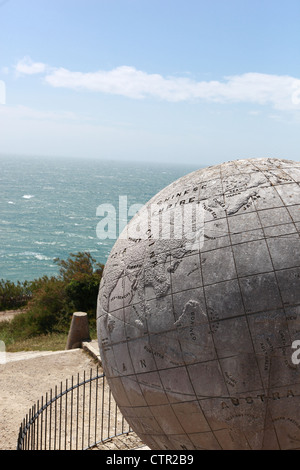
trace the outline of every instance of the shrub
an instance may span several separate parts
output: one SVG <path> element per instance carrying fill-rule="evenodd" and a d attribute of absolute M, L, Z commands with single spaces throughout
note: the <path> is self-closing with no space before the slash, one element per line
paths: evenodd
<path fill-rule="evenodd" d="M 100 280 L 99 275 L 93 274 L 89 276 L 83 276 L 78 280 L 72 279 L 66 286 L 66 293 L 69 299 L 69 303 L 73 306 L 73 311 L 83 311 L 89 313 L 95 313 L 98 293 Z"/>
<path fill-rule="evenodd" d="M 65 292 L 68 298 L 68 304 L 71 311 L 83 311 L 88 313 L 89 321 L 95 324 L 95 314 L 99 287 L 104 267 L 102 263 L 97 263 L 90 253 L 84 252 L 80 252 L 76 254 L 70 254 L 70 257 L 66 260 L 55 259 L 55 261 L 60 267 L 60 273 L 59 277 L 65 284 Z"/>
<path fill-rule="evenodd" d="M 96 262 L 96 260 L 92 257 L 90 253 L 86 252 L 80 252 L 76 254 L 71 254 L 67 260 L 62 260 L 58 258 L 54 260 L 60 267 L 60 273 L 59 277 L 67 283 L 71 281 L 75 280 L 79 281 L 87 276 L 93 276 L 94 273 L 99 275 L 100 280 L 102 275 L 104 265 Z"/>
<path fill-rule="evenodd" d="M 54 277 L 50 278 L 46 278 L 34 292 L 33 298 L 28 304 L 27 320 L 30 325 L 30 335 L 34 335 L 45 334 L 63 329 L 68 323 L 70 315 L 70 309 L 64 283 L 60 280 Z"/>
<path fill-rule="evenodd" d="M 56 332 L 68 331 L 73 311 L 84 311 L 88 313 L 90 322 L 93 328 L 96 322 L 96 309 L 98 292 L 104 266 L 91 257 L 90 253 L 81 252 L 76 254 L 71 254 L 67 260 L 55 259 L 60 268 L 59 275 L 55 277 L 44 276 L 31 282 L 14 285 L 8 281 L 1 281 L 0 287 L 4 286 L 14 300 L 14 305 L 17 305 L 17 300 L 27 301 L 27 313 L 18 315 L 7 325 L 0 328 L 1 336 L 8 335 L 12 338 L 28 338 L 34 336 Z"/>
<path fill-rule="evenodd" d="M 32 294 L 31 289 L 30 282 L 26 281 L 23 283 L 17 282 L 17 285 L 11 281 L 2 279 L 0 281 L 0 310 L 6 310 L 17 309 L 22 307 L 27 304 L 28 300 L 31 298 Z"/>

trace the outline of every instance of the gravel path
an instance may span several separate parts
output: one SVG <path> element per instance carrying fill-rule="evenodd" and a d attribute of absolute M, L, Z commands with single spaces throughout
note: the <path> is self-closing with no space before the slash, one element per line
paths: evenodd
<path fill-rule="evenodd" d="M 73 375 L 82 374 L 84 370 L 97 369 L 94 360 L 86 353 L 80 349 L 76 349 L 65 353 L 20 360 L 11 361 L 12 355 L 20 353 L 10 353 L 8 357 L 10 361 L 5 364 L 0 364 L 0 450 L 12 450 L 16 449 L 18 434 L 21 422 L 33 404 L 34 404 L 52 388 Z"/>
<path fill-rule="evenodd" d="M 24 310 L 20 309 L 16 310 L 12 310 L 0 311 L 0 322 L 10 320 L 16 316 L 17 314 L 24 313 Z"/>
<path fill-rule="evenodd" d="M 90 354 L 82 349 L 73 349 L 75 350 L 52 352 L 39 351 L 10 353 L 0 356 L 0 393 L 0 450 L 16 450 L 20 425 L 31 407 L 57 385 L 63 384 L 73 376 L 77 377 L 77 373 L 81 378 L 84 372 L 89 373 L 91 369 L 96 373 L 99 362 Z M 121 436 L 98 446 L 95 450 L 112 450 L 143 449 L 143 444 L 133 432 L 128 435 Z M 0 311 L 0 321 L 10 320 L 16 315 L 22 312 L 22 310 Z M 3 356 L 7 362 L 3 364 Z"/>
<path fill-rule="evenodd" d="M 56 385 L 65 384 L 66 380 L 78 374 L 82 377 L 84 372 L 89 373 L 91 369 L 96 372 L 98 362 L 82 349 L 74 349 L 74 350 L 51 353 L 42 351 L 40 357 L 38 352 L 6 353 L 7 362 L 0 365 L 0 450 L 16 450 L 19 429 L 21 422 L 31 407 Z M 142 442 L 133 432 L 99 445 L 95 450 L 112 450 L 147 449 Z"/>

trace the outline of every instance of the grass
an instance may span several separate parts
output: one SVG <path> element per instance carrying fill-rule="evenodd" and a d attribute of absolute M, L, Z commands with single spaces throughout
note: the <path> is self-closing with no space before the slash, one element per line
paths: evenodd
<path fill-rule="evenodd" d="M 36 337 L 26 339 L 18 340 L 6 346 L 6 352 L 32 351 L 53 351 L 64 350 L 66 346 L 67 340 L 67 333 L 52 333 L 52 334 L 36 336 Z"/>
<path fill-rule="evenodd" d="M 4 321 L 0 323 L 0 339 L 5 343 L 7 352 L 34 351 L 55 351 L 64 350 L 67 343 L 68 331 L 56 332 L 28 337 L 23 337 L 23 335 L 15 335 L 11 327 L 11 321 Z M 90 335 L 91 339 L 96 339 L 97 337 L 96 327 L 90 327 Z"/>

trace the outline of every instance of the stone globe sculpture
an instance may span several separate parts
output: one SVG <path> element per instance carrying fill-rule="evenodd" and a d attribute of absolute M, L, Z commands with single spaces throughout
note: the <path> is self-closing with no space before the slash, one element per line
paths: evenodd
<path fill-rule="evenodd" d="M 181 178 L 161 191 L 133 217 L 114 245 L 107 262 L 99 291 L 97 314 L 98 340 L 104 370 L 116 401 L 125 418 L 144 443 L 152 449 L 188 450 L 199 449 L 300 449 L 300 367 L 296 347 L 300 334 L 300 163 L 281 159 L 262 158 L 237 160 L 199 170 Z"/>

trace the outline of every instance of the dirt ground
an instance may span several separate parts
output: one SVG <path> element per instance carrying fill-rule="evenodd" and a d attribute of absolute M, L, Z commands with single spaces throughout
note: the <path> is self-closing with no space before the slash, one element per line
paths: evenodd
<path fill-rule="evenodd" d="M 78 374 L 82 378 L 84 371 L 89 373 L 92 368 L 95 373 L 100 364 L 92 356 L 82 349 L 70 350 L 46 355 L 45 351 L 38 357 L 39 352 L 5 353 L 6 363 L 0 362 L 0 450 L 16 450 L 20 425 L 31 407 L 57 385 L 58 387 L 61 382 L 66 383 L 66 379 L 70 379 Z M 98 446 L 95 450 L 122 450 L 143 448 L 143 444 L 133 432 L 128 435 L 121 436 Z M 22 312 L 22 310 L 0 311 L 0 321 L 10 320 L 16 315 Z M 100 366 L 99 373 L 102 370 Z"/>
<path fill-rule="evenodd" d="M 9 362 L 0 365 L 0 450 L 16 450 L 19 429 L 21 422 L 28 412 L 31 407 L 54 386 L 72 376 L 92 368 L 96 370 L 95 362 L 89 355 L 81 350 L 73 350 L 67 353 L 22 360 Z"/>
<path fill-rule="evenodd" d="M 20 310 L 21 309 L 17 310 L 13 310 L 1 311 L 0 314 L 0 322 L 3 321 L 10 320 L 16 315 L 20 313 L 24 312 L 24 310 Z"/>
<path fill-rule="evenodd" d="M 21 353 L 7 353 L 8 362 L 5 364 L 0 364 L 0 450 L 16 450 L 19 429 L 21 422 L 28 412 L 31 407 L 56 385 L 59 385 L 62 381 L 64 385 L 66 380 L 78 374 L 82 377 L 84 371 L 88 372 L 92 369 L 96 373 L 97 365 L 97 361 L 81 348 L 69 351 L 46 356 L 34 357 L 28 359 L 16 360 L 12 360 L 14 354 L 20 355 Z M 131 433 L 111 440 L 99 445 L 94 450 L 116 450 L 143 449 L 143 444 L 134 433 Z M 101 367 L 99 370 L 101 374 Z"/>

